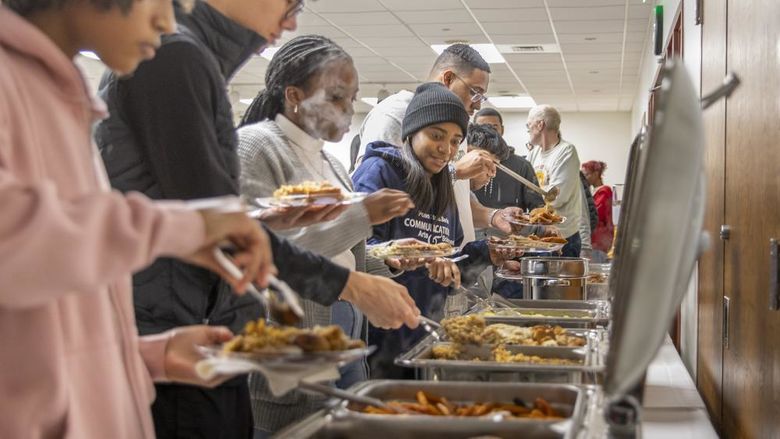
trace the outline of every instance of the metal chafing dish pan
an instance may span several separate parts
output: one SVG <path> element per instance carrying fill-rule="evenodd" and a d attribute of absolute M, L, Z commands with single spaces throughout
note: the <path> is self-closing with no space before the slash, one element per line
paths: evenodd
<path fill-rule="evenodd" d="M 357 394 L 384 400 L 414 400 L 417 392 L 421 390 L 432 395 L 445 397 L 452 402 L 511 402 L 516 398 L 530 403 L 540 396 L 568 418 L 561 420 L 509 419 L 498 421 L 488 417 L 440 417 L 420 415 L 370 415 L 354 410 L 346 403 L 341 403 L 328 412 L 320 412 L 279 433 L 276 437 L 293 439 L 308 438 L 349 439 L 353 438 L 392 439 L 420 438 L 433 439 L 462 439 L 486 436 L 501 438 L 531 437 L 536 438 L 572 438 L 582 422 L 585 404 L 583 389 L 569 385 L 513 383 L 420 382 L 416 381 L 370 381 L 353 386 L 350 390 Z"/>
<path fill-rule="evenodd" d="M 583 383 L 595 383 L 600 381 L 600 375 L 603 371 L 603 355 L 600 351 L 598 342 L 594 342 L 598 336 L 594 333 L 588 340 L 588 345 L 581 347 L 564 347 L 505 345 L 505 349 L 514 355 L 519 353 L 529 356 L 536 356 L 546 359 L 559 359 L 575 361 L 579 364 L 558 365 L 526 362 L 499 362 L 491 360 L 493 346 L 461 345 L 462 358 L 474 358 L 474 360 L 456 360 L 436 359 L 433 355 L 433 348 L 451 346 L 451 342 L 440 342 L 431 337 L 427 337 L 410 350 L 396 358 L 397 365 L 416 369 L 419 379 L 441 381 L 483 381 L 528 382 Z"/>
<path fill-rule="evenodd" d="M 505 308 L 497 307 L 493 308 L 494 315 L 485 315 L 487 324 L 498 323 L 505 323 L 526 326 L 541 324 L 557 325 L 566 328 L 595 328 L 608 326 L 611 316 L 611 308 L 609 302 L 605 301 L 532 300 L 523 299 L 519 300 L 509 300 L 516 308 Z M 485 312 L 485 308 L 477 305 L 468 312 L 472 314 Z"/>

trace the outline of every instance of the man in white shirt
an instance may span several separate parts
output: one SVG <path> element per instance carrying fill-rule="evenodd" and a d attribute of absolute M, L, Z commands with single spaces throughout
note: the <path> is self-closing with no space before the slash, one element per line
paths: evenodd
<path fill-rule="evenodd" d="M 460 98 L 470 115 L 480 108 L 482 103 L 487 99 L 484 95 L 487 91 L 489 80 L 490 68 L 477 51 L 465 44 L 455 44 L 448 47 L 436 60 L 429 76 L 429 81 L 441 83 Z M 508 233 L 511 229 L 499 210 L 483 207 L 471 193 L 469 179 L 477 177 L 495 176 L 496 168 L 489 154 L 484 151 L 473 151 L 465 154 L 454 163 L 455 186 L 455 197 L 464 234 L 463 245 L 475 239 L 475 228 L 495 227 Z M 361 146 L 356 159 L 361 160 L 367 144 L 376 141 L 383 141 L 399 147 L 403 144 L 401 137 L 402 122 L 406 110 L 414 94 L 409 91 L 403 90 L 386 98 L 372 109 L 363 121 L 360 131 Z"/>
<path fill-rule="evenodd" d="M 564 222 L 558 226 L 562 236 L 566 237 L 568 243 L 563 249 L 563 256 L 574 257 L 580 257 L 582 242 L 580 235 L 580 228 L 584 219 L 583 200 L 584 196 L 579 175 L 580 162 L 575 146 L 561 138 L 560 127 L 561 120 L 559 112 L 553 107 L 548 105 L 539 105 L 530 110 L 526 125 L 530 139 L 529 143 L 533 146 L 527 158 L 535 168 L 540 185 L 544 188 L 558 187 L 560 192 L 557 198 L 551 204 L 558 214 L 567 218 Z"/>

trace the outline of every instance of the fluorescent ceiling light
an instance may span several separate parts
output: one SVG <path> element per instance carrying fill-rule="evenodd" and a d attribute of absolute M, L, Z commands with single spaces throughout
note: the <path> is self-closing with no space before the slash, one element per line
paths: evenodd
<path fill-rule="evenodd" d="M 100 61 L 100 59 L 98 56 L 98 55 L 91 51 L 81 51 L 80 54 L 85 57 L 91 59 Z"/>
<path fill-rule="evenodd" d="M 531 96 L 494 96 L 492 97 L 488 97 L 488 101 L 497 108 L 527 108 L 529 109 L 537 105 Z"/>
<path fill-rule="evenodd" d="M 266 59 L 270 61 L 278 50 L 281 48 L 277 47 L 266 47 L 260 54 L 261 57 Z"/>
<path fill-rule="evenodd" d="M 253 99 L 240 99 L 239 102 L 248 106 L 249 105 L 251 105 L 253 101 Z"/>
<path fill-rule="evenodd" d="M 487 62 L 493 64 L 502 63 L 506 63 L 506 61 L 494 44 L 470 44 L 470 47 L 474 48 L 483 58 Z M 430 46 L 439 56 L 451 44 L 435 44 Z"/>
<path fill-rule="evenodd" d="M 365 97 L 361 98 L 361 101 L 373 107 L 377 105 L 378 101 L 378 98 L 376 97 Z"/>

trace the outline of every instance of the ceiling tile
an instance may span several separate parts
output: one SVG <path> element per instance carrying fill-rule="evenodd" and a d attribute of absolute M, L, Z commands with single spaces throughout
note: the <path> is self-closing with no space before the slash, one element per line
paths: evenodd
<path fill-rule="evenodd" d="M 357 25 L 397 24 L 400 24 L 399 20 L 389 12 L 363 12 L 361 13 L 352 12 L 348 13 L 329 13 L 321 14 L 322 17 L 340 26 Z"/>
<path fill-rule="evenodd" d="M 381 0 L 381 2 L 384 6 L 393 11 L 405 11 L 428 10 L 436 10 L 443 11 L 459 9 L 463 7 L 459 0 L 428 0 L 424 1 L 406 0 Z"/>
<path fill-rule="evenodd" d="M 569 34 L 574 33 L 608 32 L 622 32 L 624 28 L 624 20 L 600 20 L 594 21 L 572 20 L 570 21 L 555 21 L 556 32 Z"/>
<path fill-rule="evenodd" d="M 625 16 L 625 4 L 613 6 L 593 6 L 589 5 L 585 7 L 571 7 L 559 8 L 551 7 L 550 12 L 554 22 L 570 20 L 624 20 Z"/>
<path fill-rule="evenodd" d="M 478 8 L 482 9 L 489 8 L 497 9 L 518 8 L 544 8 L 544 0 L 488 0 L 490 1 L 482 0 L 466 0 L 466 3 L 472 8 Z"/>
<path fill-rule="evenodd" d="M 519 34 L 496 35 L 491 32 L 489 24 L 487 24 L 487 30 L 495 44 L 529 45 L 548 44 L 556 44 L 555 38 L 550 29 L 550 32 L 541 33 Z"/>
<path fill-rule="evenodd" d="M 426 11 L 399 11 L 394 13 L 407 24 L 431 23 L 438 23 L 445 22 L 450 24 L 457 23 L 473 23 L 474 19 L 468 13 L 464 8 L 445 11 L 436 10 Z"/>
<path fill-rule="evenodd" d="M 539 34 L 551 33 L 552 31 L 548 21 L 536 21 L 534 22 L 524 22 L 520 24 L 512 22 L 505 22 L 483 23 L 486 31 L 491 35 L 516 35 Z"/>
<path fill-rule="evenodd" d="M 342 26 L 345 32 L 356 38 L 369 37 L 375 37 L 379 35 L 390 38 L 401 37 L 408 37 L 413 35 L 405 26 L 398 24 L 397 25 L 389 24 L 385 25 L 356 25 Z"/>
<path fill-rule="evenodd" d="M 337 1 L 325 1 L 307 2 L 307 8 L 319 13 L 334 12 L 360 12 L 383 11 L 386 9 L 376 0 L 339 0 Z"/>
<path fill-rule="evenodd" d="M 488 9 L 473 9 L 472 11 L 478 20 L 483 23 L 502 22 L 548 21 L 546 9 L 542 8 L 508 8 L 498 9 L 494 8 Z"/>
<path fill-rule="evenodd" d="M 475 34 L 480 34 L 481 31 L 475 22 L 465 23 L 447 23 L 437 22 L 439 23 L 415 24 L 410 24 L 409 26 L 414 32 L 423 37 L 434 37 L 447 38 L 451 36 Z"/>

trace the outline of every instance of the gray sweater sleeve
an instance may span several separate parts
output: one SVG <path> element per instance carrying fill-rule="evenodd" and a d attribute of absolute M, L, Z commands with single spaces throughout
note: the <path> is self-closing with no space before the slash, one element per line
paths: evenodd
<path fill-rule="evenodd" d="M 241 162 L 241 174 L 240 179 L 241 193 L 251 204 L 255 198 L 271 196 L 280 185 L 298 183 L 289 180 L 295 171 L 295 166 L 291 161 L 293 152 L 286 148 L 286 140 L 268 128 L 268 122 L 241 128 L 239 132 L 239 155 Z M 302 228 L 281 232 L 287 239 L 304 248 L 327 257 L 332 257 L 350 249 L 371 235 L 371 228 L 367 211 L 361 202 L 351 206 L 334 220 Z"/>

